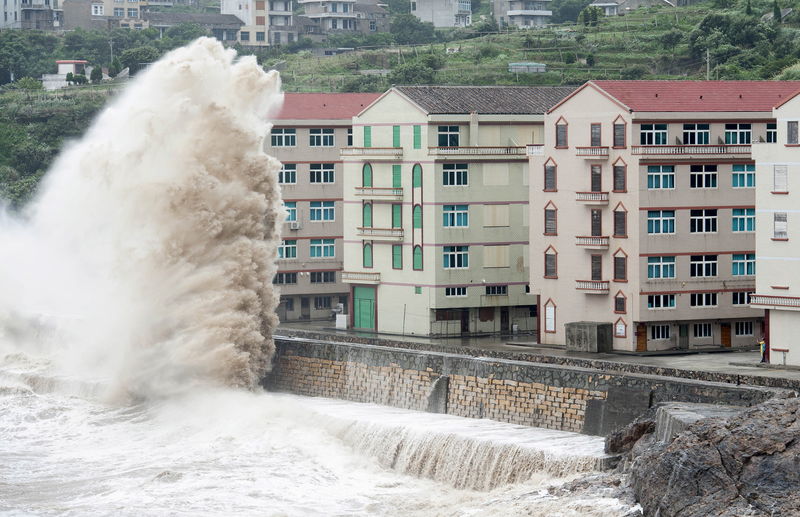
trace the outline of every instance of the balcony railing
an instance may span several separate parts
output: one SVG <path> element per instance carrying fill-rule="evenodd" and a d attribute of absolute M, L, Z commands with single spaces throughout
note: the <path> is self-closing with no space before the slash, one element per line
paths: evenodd
<path fill-rule="evenodd" d="M 380 272 L 364 272 L 342 271 L 341 276 L 342 281 L 348 283 L 369 283 L 376 284 L 380 282 Z"/>
<path fill-rule="evenodd" d="M 582 157 L 595 158 L 608 158 L 609 154 L 609 148 L 602 146 L 592 146 L 590 147 L 576 147 L 576 156 Z"/>
<path fill-rule="evenodd" d="M 576 192 L 576 201 L 584 203 L 589 204 L 603 205 L 608 204 L 609 198 L 608 192 Z"/>
<path fill-rule="evenodd" d="M 531 144 L 526 146 L 527 156 L 544 156 L 544 144 Z"/>
<path fill-rule="evenodd" d="M 785 307 L 800 308 L 800 297 L 775 296 L 751 294 L 750 299 L 750 306 L 772 306 Z"/>
<path fill-rule="evenodd" d="M 576 289 L 584 292 L 587 294 L 608 294 L 609 290 L 609 281 L 580 280 L 576 280 Z"/>
<path fill-rule="evenodd" d="M 592 249 L 607 249 L 609 246 L 609 236 L 576 236 L 576 245 Z"/>
<path fill-rule="evenodd" d="M 387 238 L 393 240 L 401 240 L 404 235 L 404 230 L 401 228 L 385 228 L 363 227 L 357 227 L 357 233 L 359 236 L 373 238 Z"/>
<path fill-rule="evenodd" d="M 429 147 L 429 155 L 436 156 L 451 156 L 455 155 L 482 156 L 526 156 L 526 147 L 520 146 L 465 146 L 463 147 Z"/>
<path fill-rule="evenodd" d="M 716 145 L 661 145 L 639 146 L 632 146 L 632 155 L 671 156 L 687 155 L 691 156 L 702 155 L 732 155 L 736 154 L 745 155 L 749 155 L 751 151 L 751 146 L 744 144 L 720 144 Z"/>
<path fill-rule="evenodd" d="M 362 156 L 376 158 L 402 158 L 403 154 L 403 148 L 399 147 L 345 147 L 340 149 L 340 156 Z"/>
<path fill-rule="evenodd" d="M 355 187 L 355 195 L 362 197 L 398 200 L 403 198 L 403 188 L 383 187 Z"/>

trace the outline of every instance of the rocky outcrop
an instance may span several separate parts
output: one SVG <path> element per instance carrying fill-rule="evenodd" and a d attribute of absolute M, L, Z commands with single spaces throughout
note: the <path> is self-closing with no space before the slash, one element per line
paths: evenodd
<path fill-rule="evenodd" d="M 643 435 L 631 449 L 631 461 L 626 463 L 632 489 L 646 516 L 673 517 L 697 517 L 720 516 L 728 517 L 759 516 L 783 517 L 800 515 L 800 398 L 772 400 L 728 418 L 709 418 L 696 421 L 668 444 L 658 441 L 653 433 Z M 638 430 L 629 430 L 629 438 L 621 441 L 622 449 L 630 447 L 631 438 L 641 431 L 641 422 Z"/>

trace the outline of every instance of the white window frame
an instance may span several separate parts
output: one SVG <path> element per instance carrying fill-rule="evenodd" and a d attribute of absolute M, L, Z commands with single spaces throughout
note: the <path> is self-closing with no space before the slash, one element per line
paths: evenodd
<path fill-rule="evenodd" d="M 694 278 L 713 277 L 717 277 L 718 267 L 718 255 L 694 255 L 690 257 L 690 277 Z"/>
<path fill-rule="evenodd" d="M 710 142 L 710 125 L 707 123 L 693 123 L 689 124 L 683 124 L 683 145 L 708 145 Z"/>
<path fill-rule="evenodd" d="M 640 124 L 640 145 L 646 146 L 663 145 L 668 145 L 668 124 Z"/>
<path fill-rule="evenodd" d="M 270 137 L 271 147 L 296 147 L 296 128 L 273 128 Z"/>
<path fill-rule="evenodd" d="M 508 296 L 508 285 L 487 285 L 485 288 L 485 294 L 488 296 Z"/>
<path fill-rule="evenodd" d="M 647 212 L 647 227 L 649 235 L 654 235 L 675 234 L 675 210 L 652 210 Z"/>
<path fill-rule="evenodd" d="M 736 306 L 737 305 L 750 305 L 750 296 L 754 293 L 749 291 L 739 291 L 732 293 L 732 305 Z"/>
<path fill-rule="evenodd" d="M 335 221 L 335 201 L 312 201 L 310 204 L 310 220 L 313 222 L 326 222 Z"/>
<path fill-rule="evenodd" d="M 463 204 L 465 205 L 443 205 L 443 227 L 448 228 L 469 228 L 469 205 Z"/>
<path fill-rule="evenodd" d="M 650 333 L 650 340 L 657 341 L 662 341 L 670 339 L 670 324 L 660 324 L 656 325 L 649 325 Z"/>
<path fill-rule="evenodd" d="M 297 164 L 291 163 L 283 163 L 278 175 L 278 184 L 296 184 L 296 176 Z"/>
<path fill-rule="evenodd" d="M 732 232 L 737 233 L 751 233 L 755 231 L 755 226 L 756 222 L 755 215 L 755 208 L 744 208 L 736 209 L 732 209 Z"/>
<path fill-rule="evenodd" d="M 311 271 L 309 277 L 310 283 L 315 284 L 321 284 L 336 283 L 336 275 L 335 271 Z"/>
<path fill-rule="evenodd" d="M 443 269 L 468 269 L 469 265 L 469 246 L 443 246 Z"/>
<path fill-rule="evenodd" d="M 457 125 L 439 125 L 437 129 L 437 141 L 438 147 L 460 147 L 460 127 Z M 442 145 L 442 141 L 443 137 L 446 141 L 446 145 Z"/>
<path fill-rule="evenodd" d="M 297 240 L 293 239 L 284 239 L 278 247 L 278 259 L 293 259 L 297 258 Z"/>
<path fill-rule="evenodd" d="M 297 221 L 297 209 L 296 202 L 284 202 L 284 207 L 287 213 L 286 222 Z"/>
<path fill-rule="evenodd" d="M 647 167 L 647 186 L 648 190 L 671 190 L 675 188 L 675 165 L 652 165 Z M 670 186 L 665 186 L 668 182 Z"/>
<path fill-rule="evenodd" d="M 766 123 L 766 143 L 777 143 L 777 123 Z"/>
<path fill-rule="evenodd" d="M 734 324 L 734 336 L 754 336 L 754 325 L 753 321 L 735 321 Z"/>
<path fill-rule="evenodd" d="M 718 225 L 718 209 L 694 209 L 690 211 L 690 227 L 689 232 L 694 234 L 699 233 L 717 233 Z"/>
<path fill-rule="evenodd" d="M 716 189 L 718 184 L 717 171 L 717 165 L 709 164 L 704 165 L 690 165 L 690 188 L 695 189 Z"/>
<path fill-rule="evenodd" d="M 751 276 L 755 275 L 756 261 L 755 254 L 751 253 L 745 254 L 732 254 L 732 276 Z"/>
<path fill-rule="evenodd" d="M 690 293 L 690 307 L 701 308 L 714 307 L 718 307 L 718 293 L 714 292 L 704 292 L 700 293 Z"/>
<path fill-rule="evenodd" d="M 773 239 L 788 239 L 788 212 L 775 212 L 773 215 Z"/>
<path fill-rule="evenodd" d="M 728 145 L 747 145 L 751 144 L 752 136 L 752 124 L 748 123 L 727 123 L 725 126 L 725 143 Z"/>
<path fill-rule="evenodd" d="M 104 14 L 104 4 L 94 3 L 91 6 L 91 10 L 92 16 L 103 16 Z"/>
<path fill-rule="evenodd" d="M 734 164 L 732 167 L 732 188 L 755 188 L 755 164 Z"/>
<path fill-rule="evenodd" d="M 445 287 L 445 297 L 467 297 L 467 287 L 463 286 L 458 287 Z"/>
<path fill-rule="evenodd" d="M 314 306 L 315 310 L 326 310 L 332 308 L 332 296 L 314 296 Z"/>
<path fill-rule="evenodd" d="M 335 183 L 335 164 L 331 163 L 313 163 L 309 165 L 309 182 L 315 184 L 330 184 Z"/>
<path fill-rule="evenodd" d="M 335 257 L 335 239 L 310 239 L 310 257 L 313 259 L 326 259 Z"/>
<path fill-rule="evenodd" d="M 453 186 L 456 187 L 469 186 L 468 164 L 462 163 L 455 163 L 451 164 L 442 164 L 442 170 L 443 174 L 442 181 L 443 186 L 449 187 Z"/>
<path fill-rule="evenodd" d="M 709 338 L 713 337 L 713 328 L 711 323 L 705 322 L 703 323 L 697 323 L 693 324 L 693 338 Z"/>
<path fill-rule="evenodd" d="M 655 257 L 648 257 L 647 266 L 648 264 L 648 279 L 654 279 L 675 278 L 676 264 L 676 256 L 657 256 Z M 651 272 L 656 273 L 656 271 L 658 276 L 651 275 Z"/>
<path fill-rule="evenodd" d="M 334 147 L 335 143 L 334 128 L 311 128 L 309 131 L 309 147 Z"/>

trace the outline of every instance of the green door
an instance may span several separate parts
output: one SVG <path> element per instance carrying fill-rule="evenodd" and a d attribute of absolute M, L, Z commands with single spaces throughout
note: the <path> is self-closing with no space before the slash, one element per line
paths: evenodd
<path fill-rule="evenodd" d="M 354 328 L 369 329 L 375 329 L 375 306 L 376 292 L 375 288 L 369 287 L 354 286 L 353 293 L 353 298 Z"/>

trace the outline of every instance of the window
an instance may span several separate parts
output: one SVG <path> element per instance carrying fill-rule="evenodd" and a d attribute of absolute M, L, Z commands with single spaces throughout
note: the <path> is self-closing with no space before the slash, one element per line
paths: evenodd
<path fill-rule="evenodd" d="M 256 41 L 260 42 L 264 42 L 266 40 L 265 37 L 265 32 L 259 31 L 257 32 L 256 33 Z"/>
<path fill-rule="evenodd" d="M 392 204 L 392 228 L 402 228 L 402 204 Z"/>
<path fill-rule="evenodd" d="M 365 164 L 362 169 L 362 186 L 367 187 L 372 187 L 372 168 L 370 164 Z"/>
<path fill-rule="evenodd" d="M 613 169 L 613 192 L 626 192 L 626 165 L 622 164 L 623 165 L 614 165 L 612 171 Z"/>
<path fill-rule="evenodd" d="M 774 165 L 774 183 L 773 192 L 788 192 L 788 165 Z"/>
<path fill-rule="evenodd" d="M 712 337 L 712 327 L 711 323 L 698 323 L 693 325 L 693 334 L 695 338 L 708 338 Z"/>
<path fill-rule="evenodd" d="M 594 147 L 598 147 L 602 145 L 601 142 L 601 124 L 597 123 L 591 123 L 590 126 L 590 146 Z"/>
<path fill-rule="evenodd" d="M 371 126 L 364 126 L 363 129 L 363 145 L 366 149 L 371 147 Z"/>
<path fill-rule="evenodd" d="M 310 246 L 310 254 L 311 258 L 330 258 L 335 256 L 335 252 L 334 239 L 311 239 Z"/>
<path fill-rule="evenodd" d="M 113 11 L 115 17 L 124 17 L 125 9 L 123 8 L 114 8 Z"/>
<path fill-rule="evenodd" d="M 614 265 L 614 281 L 627 281 L 627 255 L 621 254 L 614 257 L 613 263 Z"/>
<path fill-rule="evenodd" d="M 422 168 L 420 164 L 415 164 L 412 168 L 412 188 L 422 188 Z"/>
<path fill-rule="evenodd" d="M 747 276 L 755 274 L 755 254 L 733 254 L 732 259 L 732 276 Z"/>
<path fill-rule="evenodd" d="M 363 266 L 365 268 L 373 268 L 373 249 L 372 244 L 368 243 L 364 243 L 362 250 Z"/>
<path fill-rule="evenodd" d="M 708 145 L 710 140 L 710 135 L 709 124 L 683 124 L 683 143 L 686 145 Z"/>
<path fill-rule="evenodd" d="M 568 145 L 568 137 L 567 124 L 564 122 L 560 122 L 556 124 L 556 148 L 566 148 Z"/>
<path fill-rule="evenodd" d="M 777 123 L 767 123 L 766 128 L 766 143 L 777 143 Z"/>
<path fill-rule="evenodd" d="M 278 259 L 292 259 L 297 257 L 297 240 L 282 240 L 281 244 L 278 248 Z"/>
<path fill-rule="evenodd" d="M 602 165 L 591 165 L 590 170 L 590 192 L 602 192 Z"/>
<path fill-rule="evenodd" d="M 659 166 L 648 166 L 648 189 L 674 189 L 675 185 L 674 165 L 661 165 Z"/>
<path fill-rule="evenodd" d="M 667 145 L 667 124 L 642 124 L 640 131 L 640 145 Z"/>
<path fill-rule="evenodd" d="M 798 121 L 787 121 L 787 144 L 792 145 L 798 145 Z"/>
<path fill-rule="evenodd" d="M 273 279 L 273 284 L 280 285 L 290 285 L 297 284 L 297 273 L 282 273 L 278 272 Z"/>
<path fill-rule="evenodd" d="M 314 296 L 314 309 L 319 310 L 331 309 L 332 300 L 330 296 Z"/>
<path fill-rule="evenodd" d="M 309 145 L 312 147 L 334 147 L 334 128 L 313 128 L 309 130 Z"/>
<path fill-rule="evenodd" d="M 362 228 L 372 228 L 372 203 L 365 203 L 362 207 Z"/>
<path fill-rule="evenodd" d="M 256 16 L 256 25 L 265 25 L 265 17 L 263 16 Z"/>
<path fill-rule="evenodd" d="M 614 313 L 626 313 L 626 304 L 627 298 L 620 292 L 614 297 Z"/>
<path fill-rule="evenodd" d="M 717 293 L 692 293 L 690 296 L 690 307 L 713 307 L 717 306 Z"/>
<path fill-rule="evenodd" d="M 488 296 L 506 296 L 508 293 L 508 285 L 494 285 L 492 286 L 485 286 L 485 294 Z"/>
<path fill-rule="evenodd" d="M 290 297 L 281 297 L 280 302 L 282 305 L 283 303 L 287 312 L 291 312 L 294 311 L 294 299 Z"/>
<path fill-rule="evenodd" d="M 443 227 L 468 227 L 468 205 L 443 205 Z"/>
<path fill-rule="evenodd" d="M 774 239 L 788 239 L 788 214 L 785 212 L 778 212 L 774 214 Z"/>
<path fill-rule="evenodd" d="M 748 208 L 746 209 L 732 209 L 732 232 L 753 232 L 755 229 L 755 208 Z"/>
<path fill-rule="evenodd" d="M 648 295 L 647 300 L 648 305 L 648 309 L 669 309 L 675 307 L 675 294 L 661 294 L 657 295 Z"/>
<path fill-rule="evenodd" d="M 336 273 L 333 271 L 324 271 L 322 272 L 310 272 L 310 283 L 336 283 Z"/>
<path fill-rule="evenodd" d="M 456 163 L 454 164 L 443 164 L 443 186 L 468 186 L 468 165 L 464 163 Z"/>
<path fill-rule="evenodd" d="M 552 163 L 549 163 L 544 166 L 544 191 L 557 191 L 557 170 L 556 165 Z"/>
<path fill-rule="evenodd" d="M 412 227 L 416 229 L 417 228 L 422 228 L 422 210 L 421 205 L 416 204 L 413 208 L 412 213 Z"/>
<path fill-rule="evenodd" d="M 717 255 L 694 255 L 690 257 L 690 277 L 713 277 L 717 276 Z"/>
<path fill-rule="evenodd" d="M 557 278 L 557 252 L 551 247 L 545 251 L 544 260 L 544 278 Z"/>
<path fill-rule="evenodd" d="M 751 292 L 732 292 L 732 305 L 749 305 L 750 301 Z"/>
<path fill-rule="evenodd" d="M 626 147 L 626 124 L 620 123 L 615 122 L 613 126 L 613 147 Z"/>
<path fill-rule="evenodd" d="M 278 182 L 281 184 L 296 184 L 296 164 L 290 164 L 286 163 L 281 165 L 282 166 L 278 176 Z"/>
<path fill-rule="evenodd" d="M 732 188 L 751 188 L 755 187 L 755 164 L 736 164 L 732 166 L 733 175 L 732 173 Z"/>
<path fill-rule="evenodd" d="M 656 256 L 654 257 L 648 257 L 648 279 L 671 278 L 675 278 L 675 256 Z"/>
<path fill-rule="evenodd" d="M 614 336 L 624 338 L 627 334 L 627 326 L 625 322 L 620 318 L 615 322 L 614 327 Z"/>
<path fill-rule="evenodd" d="M 287 213 L 286 221 L 297 221 L 297 213 L 296 202 L 284 202 L 284 208 L 286 209 Z"/>
<path fill-rule="evenodd" d="M 393 143 L 392 147 L 397 148 L 401 147 L 400 130 L 400 126 L 398 125 L 394 125 L 396 126 L 392 126 Z"/>
<path fill-rule="evenodd" d="M 443 246 L 443 267 L 448 269 L 463 268 L 468 268 L 469 258 L 469 246 Z"/>
<path fill-rule="evenodd" d="M 92 4 L 91 9 L 92 15 L 95 16 L 103 16 L 104 14 L 104 5 L 100 4 Z"/>
<path fill-rule="evenodd" d="M 591 209 L 590 214 L 591 236 L 602 236 L 602 210 L 598 209 Z"/>
<path fill-rule="evenodd" d="M 717 209 L 700 209 L 698 210 L 690 210 L 690 233 L 713 233 L 717 231 Z"/>
<path fill-rule="evenodd" d="M 392 188 L 398 189 L 402 188 L 402 166 L 399 164 L 392 164 Z"/>
<path fill-rule="evenodd" d="M 650 325 L 650 340 L 670 340 L 670 325 Z"/>
<path fill-rule="evenodd" d="M 243 41 L 249 41 L 249 32 L 245 31 L 241 31 L 240 34 L 240 40 Z"/>
<path fill-rule="evenodd" d="M 618 238 L 627 236 L 627 212 L 623 210 L 615 210 L 613 213 L 614 234 L 613 236 Z"/>
<path fill-rule="evenodd" d="M 690 165 L 690 188 L 717 188 L 717 165 Z"/>
<path fill-rule="evenodd" d="M 648 211 L 648 221 L 647 219 L 648 234 L 674 234 L 675 230 L 675 212 L 671 210 L 656 210 L 654 211 Z"/>
<path fill-rule="evenodd" d="M 377 24 L 375 20 L 370 20 L 369 23 L 369 29 L 371 32 L 375 32 L 377 29 Z"/>
<path fill-rule="evenodd" d="M 459 126 L 438 126 L 438 147 L 459 147 Z"/>
<path fill-rule="evenodd" d="M 545 208 L 544 213 L 544 235 L 557 235 L 557 210 L 554 206 L 549 204 L 550 208 Z"/>
<path fill-rule="evenodd" d="M 552 300 L 548 300 L 545 306 L 545 332 L 552 333 L 556 333 L 556 305 Z"/>
<path fill-rule="evenodd" d="M 445 290 L 445 297 L 463 297 L 467 296 L 467 287 L 446 287 Z"/>
<path fill-rule="evenodd" d="M 734 323 L 734 336 L 753 336 L 753 321 L 738 321 Z"/>
<path fill-rule="evenodd" d="M 335 173 L 334 169 L 335 165 L 332 163 L 317 163 L 313 164 L 310 164 L 310 183 L 326 183 L 330 184 L 335 182 Z"/>
<path fill-rule="evenodd" d="M 602 281 L 602 256 L 594 254 L 590 256 L 590 275 L 592 281 Z"/>
<path fill-rule="evenodd" d="M 273 128 L 271 132 L 271 147 L 292 147 L 296 146 L 296 129 L 290 128 Z"/>
<path fill-rule="evenodd" d="M 402 245 L 392 245 L 392 265 L 393 269 L 403 269 L 402 258 Z"/>
<path fill-rule="evenodd" d="M 725 144 L 751 144 L 751 124 L 737 124 L 725 124 Z"/>
<path fill-rule="evenodd" d="M 348 127 L 350 128 L 347 128 L 347 146 L 349 147 L 353 146 L 353 131 L 352 127 Z"/>
<path fill-rule="evenodd" d="M 334 201 L 314 201 L 310 203 L 310 221 L 331 221 L 335 220 L 335 214 Z"/>
<path fill-rule="evenodd" d="M 414 247 L 413 254 L 413 270 L 423 270 L 423 259 L 422 250 L 421 246 L 418 245 Z"/>

